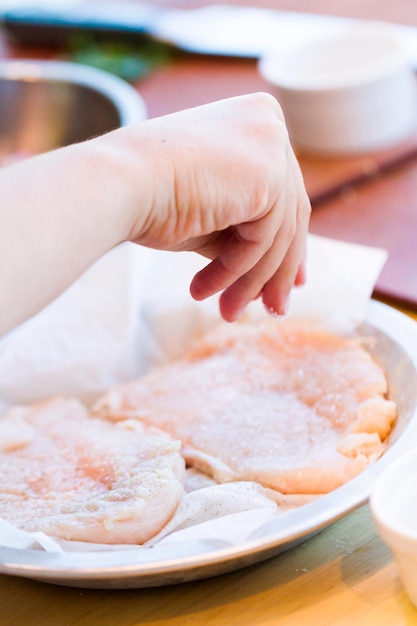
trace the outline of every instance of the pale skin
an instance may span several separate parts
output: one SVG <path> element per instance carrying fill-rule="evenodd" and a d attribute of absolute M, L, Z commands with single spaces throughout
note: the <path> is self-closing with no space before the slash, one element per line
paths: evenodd
<path fill-rule="evenodd" d="M 48 153 L 0 170 L 0 247 L 4 261 L 0 265 L 0 292 L 3 298 L 0 313 L 0 335 L 5 333 L 40 310 L 75 281 L 94 262 L 113 247 L 126 240 L 152 248 L 177 251 L 192 250 L 211 260 L 193 279 L 190 287 L 191 295 L 199 301 L 219 292 L 220 313 L 227 322 L 236 320 L 251 300 L 261 297 L 267 310 L 280 315 L 286 314 L 291 288 L 305 281 L 305 250 L 310 212 L 310 205 L 298 164 L 291 147 L 281 109 L 272 95 L 259 93 L 229 99 L 143 122 L 79 144 Z"/>

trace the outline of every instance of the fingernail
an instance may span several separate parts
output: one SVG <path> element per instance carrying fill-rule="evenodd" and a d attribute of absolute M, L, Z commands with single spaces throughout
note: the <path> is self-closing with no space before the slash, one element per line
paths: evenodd
<path fill-rule="evenodd" d="M 242 309 L 237 309 L 233 314 L 228 317 L 228 321 L 231 322 L 236 322 L 243 314 L 245 310 L 245 307 L 240 308 Z"/>
<path fill-rule="evenodd" d="M 281 305 L 277 308 L 269 307 L 265 306 L 265 308 L 268 314 L 271 315 L 277 319 L 281 319 L 281 320 L 285 319 L 288 313 L 289 307 L 289 299 L 290 301 L 289 294 L 287 297 Z"/>
<path fill-rule="evenodd" d="M 303 286 L 306 282 L 306 273 L 304 265 L 300 267 L 295 278 L 294 285 L 296 287 Z"/>
<path fill-rule="evenodd" d="M 289 294 L 288 294 L 285 299 L 280 310 L 277 312 L 284 317 L 287 316 L 289 310 L 290 298 Z"/>

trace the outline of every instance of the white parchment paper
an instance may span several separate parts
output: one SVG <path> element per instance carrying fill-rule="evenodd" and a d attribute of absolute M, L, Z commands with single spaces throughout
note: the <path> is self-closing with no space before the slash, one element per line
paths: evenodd
<path fill-rule="evenodd" d="M 157 364 L 173 360 L 186 351 L 191 342 L 220 321 L 216 296 L 200 304 L 191 299 L 188 289 L 191 277 L 207 262 L 192 253 L 171 253 L 147 250 L 131 244 L 123 244 L 101 259 L 69 289 L 40 313 L 0 341 L 0 411 L 17 404 L 29 403 L 55 395 L 76 395 L 88 404 L 115 383 L 139 376 Z M 309 317 L 333 332 L 350 333 L 366 316 L 366 309 L 377 278 L 386 259 L 386 251 L 310 235 L 308 241 L 308 273 L 306 285 L 293 290 L 289 316 Z M 197 539 L 217 541 L 221 539 L 233 545 L 242 542 L 257 528 L 274 516 L 291 508 L 294 502 L 275 502 L 263 488 L 253 482 L 218 485 L 200 475 L 189 475 L 186 496 L 170 523 L 150 544 L 165 544 Z M 36 548 L 50 551 L 92 549 L 105 547 L 52 540 L 41 533 L 25 533 L 0 520 L 0 545 L 11 547 Z M 255 321 L 268 315 L 258 300 L 248 308 L 247 317 Z"/>

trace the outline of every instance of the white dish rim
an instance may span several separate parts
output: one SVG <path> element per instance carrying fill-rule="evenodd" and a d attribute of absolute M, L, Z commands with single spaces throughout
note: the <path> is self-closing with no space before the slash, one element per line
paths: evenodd
<path fill-rule="evenodd" d="M 374 482 L 386 466 L 409 449 L 417 433 L 417 405 L 404 431 L 377 462 L 357 477 L 341 487 L 309 504 L 278 516 L 266 524 L 245 545 L 231 546 L 219 541 L 216 546 L 202 542 L 189 542 L 178 545 L 110 551 L 49 553 L 36 550 L 19 549 L 0 547 L 0 573 L 28 578 L 68 586 L 100 588 L 135 588 L 160 586 L 205 578 L 241 568 L 277 555 L 298 544 L 366 503 L 370 496 Z M 400 346 L 417 371 L 417 324 L 410 317 L 391 307 L 375 300 L 370 300 L 366 321 Z"/>

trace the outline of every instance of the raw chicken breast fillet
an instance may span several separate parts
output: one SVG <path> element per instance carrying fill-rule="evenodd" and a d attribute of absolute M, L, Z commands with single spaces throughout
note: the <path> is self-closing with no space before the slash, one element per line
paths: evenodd
<path fill-rule="evenodd" d="M 182 360 L 156 369 L 140 379 L 113 389 L 99 400 L 93 409 L 98 415 L 116 420 L 132 417 L 161 428 L 182 441 L 183 453 L 188 463 L 210 474 L 218 481 L 253 480 L 278 491 L 289 494 L 320 494 L 328 492 L 354 477 L 383 453 L 396 413 L 395 403 L 386 399 L 387 381 L 383 371 L 358 339 L 339 337 L 298 321 L 272 320 L 260 326 L 247 323 L 226 324 L 211 332 Z"/>
<path fill-rule="evenodd" d="M 138 421 L 126 420 L 116 424 L 89 416 L 85 408 L 75 399 L 56 398 L 33 406 L 13 408 L 0 418 L 0 516 L 25 531 L 42 531 L 49 535 L 65 539 L 96 543 L 129 544 L 141 544 L 157 534 L 173 515 L 183 495 L 184 462 L 179 450 L 180 444 L 165 433 L 145 426 Z"/>

